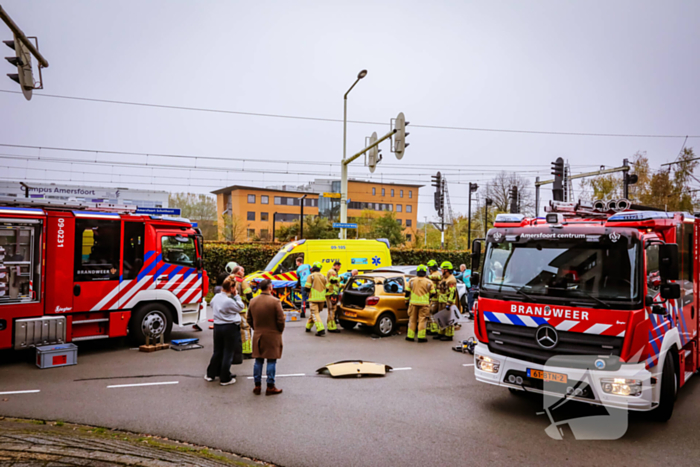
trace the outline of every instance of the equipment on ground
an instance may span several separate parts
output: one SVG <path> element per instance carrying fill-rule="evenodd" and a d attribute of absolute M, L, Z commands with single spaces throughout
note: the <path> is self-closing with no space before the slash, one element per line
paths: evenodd
<path fill-rule="evenodd" d="M 335 378 L 344 377 L 380 376 L 385 376 L 387 371 L 394 369 L 389 365 L 359 360 L 345 360 L 329 364 L 317 370 L 317 374 L 328 375 Z"/>
<path fill-rule="evenodd" d="M 48 368 L 75 365 L 77 364 L 77 352 L 78 348 L 75 344 L 70 343 L 66 344 L 41 346 L 36 346 L 36 363 L 38 367 L 43 369 Z"/>

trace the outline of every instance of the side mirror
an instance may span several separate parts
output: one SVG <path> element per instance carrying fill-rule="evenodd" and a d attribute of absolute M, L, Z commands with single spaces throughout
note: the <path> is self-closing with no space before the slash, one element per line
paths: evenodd
<path fill-rule="evenodd" d="M 479 285 L 480 281 L 480 274 L 477 272 L 473 272 L 471 278 L 471 283 L 472 287 L 477 286 Z"/>
<path fill-rule="evenodd" d="M 679 276 L 679 259 L 678 244 L 664 244 L 659 246 L 659 270 L 662 282 L 672 280 L 678 280 Z"/>
<path fill-rule="evenodd" d="M 657 315 L 661 315 L 664 316 L 668 314 L 668 312 L 666 308 L 660 305 L 657 304 L 652 306 L 652 313 Z"/>
<path fill-rule="evenodd" d="M 660 292 L 661 297 L 665 299 L 680 299 L 681 293 L 680 284 L 676 283 L 666 283 L 661 285 Z"/>
<path fill-rule="evenodd" d="M 472 261 L 471 268 L 472 271 L 477 271 L 481 262 L 481 240 L 474 240 L 472 243 L 472 250 L 471 257 Z"/>

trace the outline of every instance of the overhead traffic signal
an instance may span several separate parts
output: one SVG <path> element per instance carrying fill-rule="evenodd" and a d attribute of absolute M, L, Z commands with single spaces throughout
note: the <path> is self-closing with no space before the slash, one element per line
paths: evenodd
<path fill-rule="evenodd" d="M 431 176 L 432 181 L 431 185 L 436 188 L 434 195 L 434 207 L 440 217 L 442 217 L 443 213 L 444 203 L 444 181 L 440 172 L 435 175 Z"/>
<path fill-rule="evenodd" d="M 379 151 L 378 146 L 375 146 L 369 150 L 368 159 L 368 164 L 370 172 L 374 172 L 379 159 Z M 374 132 L 369 139 L 369 146 L 377 142 L 378 137 L 376 132 Z"/>
<path fill-rule="evenodd" d="M 554 175 L 553 192 L 553 201 L 564 201 L 563 192 L 564 163 L 564 159 L 560 157 L 554 162 L 552 162 L 552 175 Z"/>
<path fill-rule="evenodd" d="M 32 91 L 35 88 L 33 76 L 30 51 L 23 43 L 15 37 L 15 40 L 7 41 L 2 42 L 15 51 L 15 57 L 5 57 L 8 62 L 17 67 L 18 73 L 8 73 L 7 76 L 20 85 L 24 95 L 27 100 L 31 99 Z"/>
<path fill-rule="evenodd" d="M 518 213 L 519 209 L 518 210 L 519 205 L 518 200 L 519 200 L 518 195 L 518 188 L 515 184 L 509 191 L 509 197 L 511 201 L 510 208 L 510 213 Z"/>
<path fill-rule="evenodd" d="M 395 120 L 395 129 L 396 131 L 394 135 L 394 151 L 397 159 L 401 159 L 403 157 L 405 150 L 409 145 L 406 141 L 406 137 L 410 134 L 406 132 L 406 127 L 410 122 L 406 122 L 404 114 L 400 112 Z"/>

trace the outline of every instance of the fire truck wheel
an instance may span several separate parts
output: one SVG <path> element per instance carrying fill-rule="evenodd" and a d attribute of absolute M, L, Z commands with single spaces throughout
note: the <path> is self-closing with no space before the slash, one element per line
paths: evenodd
<path fill-rule="evenodd" d="M 664 359 L 661 381 L 659 406 L 651 414 L 656 421 L 665 422 L 671 418 L 673 412 L 678 386 L 678 379 L 676 373 L 674 360 L 676 357 L 674 352 L 668 351 Z"/>
<path fill-rule="evenodd" d="M 129 324 L 129 335 L 136 345 L 142 345 L 146 343 L 146 337 L 158 338 L 162 334 L 164 334 L 164 342 L 170 341 L 170 334 L 172 327 L 172 319 L 171 314 L 166 306 L 158 303 L 150 303 L 137 308 L 132 314 Z"/>

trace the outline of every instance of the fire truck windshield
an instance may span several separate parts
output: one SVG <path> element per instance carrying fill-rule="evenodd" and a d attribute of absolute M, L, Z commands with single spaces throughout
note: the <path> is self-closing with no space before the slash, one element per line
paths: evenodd
<path fill-rule="evenodd" d="M 517 243 L 507 242 L 497 243 L 489 242 L 484 264 L 481 288 L 485 296 L 494 293 L 517 294 L 518 299 L 532 300 L 547 297 L 588 302 L 595 306 L 609 307 L 608 301 L 636 301 L 639 295 L 638 278 L 638 247 L 636 242 L 629 243 L 624 237 L 618 243 L 601 243 L 581 241 L 554 241 Z"/>

